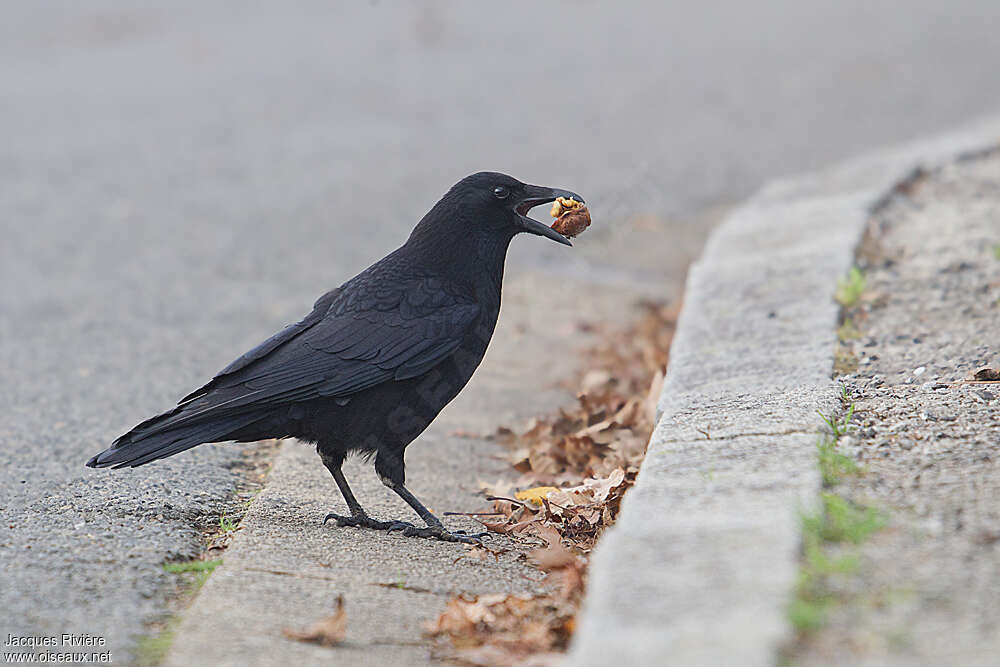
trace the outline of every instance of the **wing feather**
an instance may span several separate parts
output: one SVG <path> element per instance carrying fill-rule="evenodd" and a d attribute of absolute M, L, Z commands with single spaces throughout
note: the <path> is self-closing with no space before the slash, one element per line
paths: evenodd
<path fill-rule="evenodd" d="M 407 380 L 430 370 L 454 352 L 479 318 L 480 307 L 473 301 L 442 289 L 440 284 L 425 280 L 376 289 L 368 300 L 349 284 L 320 298 L 307 318 L 291 325 L 224 368 L 209 384 L 182 400 L 183 409 L 155 427 L 171 428 L 219 416 L 320 397 L 345 397 L 384 382 Z"/>

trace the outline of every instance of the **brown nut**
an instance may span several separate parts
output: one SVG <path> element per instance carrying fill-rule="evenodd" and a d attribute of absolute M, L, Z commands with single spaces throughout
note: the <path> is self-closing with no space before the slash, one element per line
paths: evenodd
<path fill-rule="evenodd" d="M 577 236 L 590 226 L 591 222 L 591 218 L 588 209 L 577 201 L 578 207 L 561 214 L 551 227 L 556 231 L 564 236 L 571 238 Z"/>
<path fill-rule="evenodd" d="M 578 209 L 583 207 L 583 204 L 572 198 L 568 198 L 558 197 L 553 203 L 550 213 L 551 217 L 557 218 L 565 212 Z"/>

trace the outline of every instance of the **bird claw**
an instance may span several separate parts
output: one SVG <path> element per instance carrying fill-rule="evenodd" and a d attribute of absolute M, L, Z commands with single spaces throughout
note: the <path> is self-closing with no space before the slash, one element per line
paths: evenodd
<path fill-rule="evenodd" d="M 399 531 L 404 532 L 408 529 L 416 527 L 409 522 L 399 521 L 392 521 L 387 528 L 387 532 Z"/>
<path fill-rule="evenodd" d="M 380 521 L 367 516 L 347 516 L 330 513 L 324 519 L 323 523 L 334 520 L 338 527 L 360 527 L 391 532 L 400 531 L 403 536 L 410 537 L 432 538 L 448 542 L 459 542 L 469 544 L 482 544 L 482 539 L 489 533 L 470 534 L 463 530 L 449 532 L 442 526 L 430 526 L 419 528 L 408 522 L 395 520 L 391 521 Z"/>
<path fill-rule="evenodd" d="M 335 520 L 337 527 L 361 527 L 379 530 L 391 530 L 392 525 L 400 522 L 391 522 L 379 521 L 365 515 L 358 516 L 354 515 L 350 516 L 346 516 L 330 513 L 323 520 L 324 525 L 331 520 Z"/>
<path fill-rule="evenodd" d="M 487 537 L 491 534 L 488 532 L 474 533 L 470 533 L 464 530 L 456 530 L 451 532 L 454 534 L 474 538 L 481 541 L 483 537 Z"/>
<path fill-rule="evenodd" d="M 464 531 L 449 532 L 442 526 L 430 526 L 423 528 L 410 527 L 403 530 L 403 535 L 407 537 L 417 537 L 437 539 L 441 541 L 452 542 L 457 542 L 469 544 L 481 544 L 481 535 L 469 535 L 464 533 Z"/>
<path fill-rule="evenodd" d="M 350 522 L 354 520 L 353 518 L 335 514 L 336 513 L 330 513 L 325 516 L 323 522 L 324 526 L 330 519 L 335 520 L 338 526 L 350 525 Z"/>

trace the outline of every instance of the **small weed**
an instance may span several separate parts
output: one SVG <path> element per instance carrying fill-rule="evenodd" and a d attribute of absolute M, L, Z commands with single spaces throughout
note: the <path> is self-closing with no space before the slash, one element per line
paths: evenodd
<path fill-rule="evenodd" d="M 850 317 L 847 317 L 838 329 L 837 334 L 838 338 L 841 342 L 845 342 L 857 339 L 861 337 L 861 332 L 855 325 Z"/>
<path fill-rule="evenodd" d="M 804 516 L 802 520 L 805 534 L 814 536 L 820 541 L 828 543 L 844 543 L 859 544 L 872 534 L 884 526 L 884 519 L 879 511 L 872 507 L 863 507 L 855 505 L 838 495 L 825 492 L 822 496 L 822 509 L 818 516 Z"/>
<path fill-rule="evenodd" d="M 163 563 L 163 570 L 169 573 L 176 574 L 196 573 L 193 585 L 193 592 L 198 590 L 205 582 L 217 566 L 218 567 L 222 562 L 222 560 L 192 560 L 183 562 Z"/>
<path fill-rule="evenodd" d="M 848 405 L 842 417 L 829 416 L 819 413 L 829 432 L 821 437 L 817 444 L 817 460 L 821 475 L 824 488 L 832 488 L 846 476 L 859 474 L 861 470 L 853 459 L 837 451 L 837 440 L 848 433 L 853 427 L 852 422 L 856 405 L 848 403 L 849 399 L 846 387 L 841 385 L 841 400 Z"/>
<path fill-rule="evenodd" d="M 234 520 L 230 518 L 224 513 L 219 517 L 219 526 L 221 531 L 225 534 L 235 531 L 239 525 L 239 520 Z"/>
<path fill-rule="evenodd" d="M 180 617 L 175 615 L 169 618 L 158 632 L 144 636 L 140 639 L 136 647 L 136 664 L 143 667 L 159 665 L 163 663 L 173 643 L 177 627 L 180 622 Z M 192 560 L 179 562 L 169 562 L 162 565 L 165 572 L 182 576 L 193 574 L 187 595 L 194 595 L 201 587 L 217 566 L 221 564 L 221 560 Z"/>
<path fill-rule="evenodd" d="M 839 418 L 832 416 L 827 416 L 818 411 L 818 413 L 832 434 L 834 439 L 838 439 L 842 436 L 847 434 L 853 426 L 851 423 L 854 414 L 855 406 L 852 402 L 843 416 Z M 842 398 L 846 398 L 846 389 L 842 389 Z"/>
<path fill-rule="evenodd" d="M 858 544 L 885 524 L 881 514 L 873 508 L 855 507 L 839 496 L 825 492 L 822 497 L 822 508 L 815 514 L 803 515 L 801 519 L 804 550 L 804 557 L 794 595 L 787 610 L 789 621 L 799 634 L 807 634 L 820 628 L 824 623 L 830 611 L 842 602 L 831 583 L 832 578 L 849 576 L 857 572 L 860 566 L 860 557 L 855 553 L 831 554 L 829 546 L 843 543 Z"/>
<path fill-rule="evenodd" d="M 175 574 L 191 572 L 206 572 L 210 573 L 223 562 L 220 560 L 212 560 L 208 561 L 202 560 L 192 560 L 190 561 L 164 563 L 163 568 L 166 572 Z"/>
<path fill-rule="evenodd" d="M 835 300 L 841 305 L 847 308 L 854 306 L 860 298 L 866 287 L 866 279 L 862 271 L 857 267 L 852 267 L 846 276 L 838 281 L 837 288 L 835 294 Z"/>
<path fill-rule="evenodd" d="M 136 646 L 135 652 L 136 664 L 142 667 L 150 667 L 162 664 L 166 658 L 174 640 L 177 627 L 180 622 L 180 616 L 172 615 L 162 625 L 159 630 L 140 638 Z M 221 564 L 222 560 L 191 560 L 185 561 L 163 563 L 162 567 L 165 572 L 182 576 L 194 574 L 186 594 L 191 596 L 198 591 L 215 568 Z"/>
<path fill-rule="evenodd" d="M 853 459 L 838 452 L 835 441 L 831 438 L 823 438 L 817 443 L 818 455 L 818 462 L 824 488 L 831 488 L 841 481 L 844 477 L 858 474 L 862 471 Z"/>
<path fill-rule="evenodd" d="M 143 667 L 159 665 L 164 662 L 174 640 L 176 631 L 180 618 L 172 615 L 161 630 L 155 634 L 147 635 L 138 640 L 135 651 L 136 665 Z"/>
<path fill-rule="evenodd" d="M 806 557 L 807 571 L 815 577 L 828 577 L 838 575 L 850 575 L 856 573 L 860 566 L 860 560 L 857 554 L 851 553 L 843 554 L 835 557 L 830 555 L 822 542 L 818 533 L 807 534 L 807 538 L 810 543 L 806 546 Z"/>
<path fill-rule="evenodd" d="M 788 617 L 794 629 L 798 632 L 804 634 L 812 632 L 820 628 L 825 621 L 830 609 L 835 602 L 830 595 L 806 595 L 797 591 L 796 597 L 790 603 L 788 609 Z"/>
<path fill-rule="evenodd" d="M 999 261 L 1000 261 L 1000 244 L 997 244 L 992 247 L 992 253 L 995 259 Z"/>
<path fill-rule="evenodd" d="M 789 620 L 797 632 L 804 634 L 817 630 L 823 625 L 830 611 L 841 602 L 830 587 L 830 578 L 848 576 L 855 573 L 861 564 L 856 554 L 848 554 L 837 557 L 831 557 L 824 548 L 818 532 L 809 525 L 809 517 L 803 517 L 805 552 L 804 560 L 795 589 L 795 594 L 787 610 Z"/>
<path fill-rule="evenodd" d="M 826 491 L 821 494 L 819 510 L 801 516 L 803 559 L 793 598 L 787 608 L 787 618 L 800 636 L 808 635 L 822 627 L 831 611 L 846 601 L 848 595 L 841 586 L 834 585 L 834 578 L 854 575 L 860 567 L 860 555 L 850 548 L 858 546 L 886 524 L 886 516 L 876 508 L 857 504 L 837 494 Z M 846 387 L 841 386 L 841 399 L 847 407 L 842 417 L 820 415 L 829 431 L 823 435 L 817 445 L 817 461 L 821 474 L 824 488 L 829 489 L 840 483 L 846 476 L 858 474 L 862 471 L 853 459 L 838 452 L 835 441 L 851 429 L 855 405 L 850 403 Z"/>

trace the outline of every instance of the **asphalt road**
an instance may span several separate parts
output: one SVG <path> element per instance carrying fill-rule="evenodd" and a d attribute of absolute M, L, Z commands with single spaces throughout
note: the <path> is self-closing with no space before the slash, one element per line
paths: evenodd
<path fill-rule="evenodd" d="M 212 6 L 191 2 L 142 7 L 126 2 L 12 3 L 0 24 L 0 395 L 0 559 L 0 635 L 91 632 L 123 647 L 162 606 L 164 557 L 192 552 L 199 544 L 190 519 L 219 505 L 232 486 L 236 447 L 201 447 L 182 457 L 124 474 L 85 470 L 82 462 L 135 422 L 164 408 L 263 337 L 307 311 L 314 298 L 401 243 L 409 229 L 451 183 L 473 170 L 498 169 L 536 183 L 568 187 L 586 195 L 599 225 L 571 257 L 548 244 L 515 243 L 511 266 L 558 266 L 621 280 L 605 253 L 636 258 L 627 279 L 661 281 L 665 292 L 675 289 L 716 211 L 775 176 L 820 166 L 857 152 L 958 124 L 1000 107 L 1000 42 L 995 35 L 1000 6 L 995 2 L 783 2 L 760 3 L 507 3 L 491 9 L 480 3 L 313 3 Z"/>

